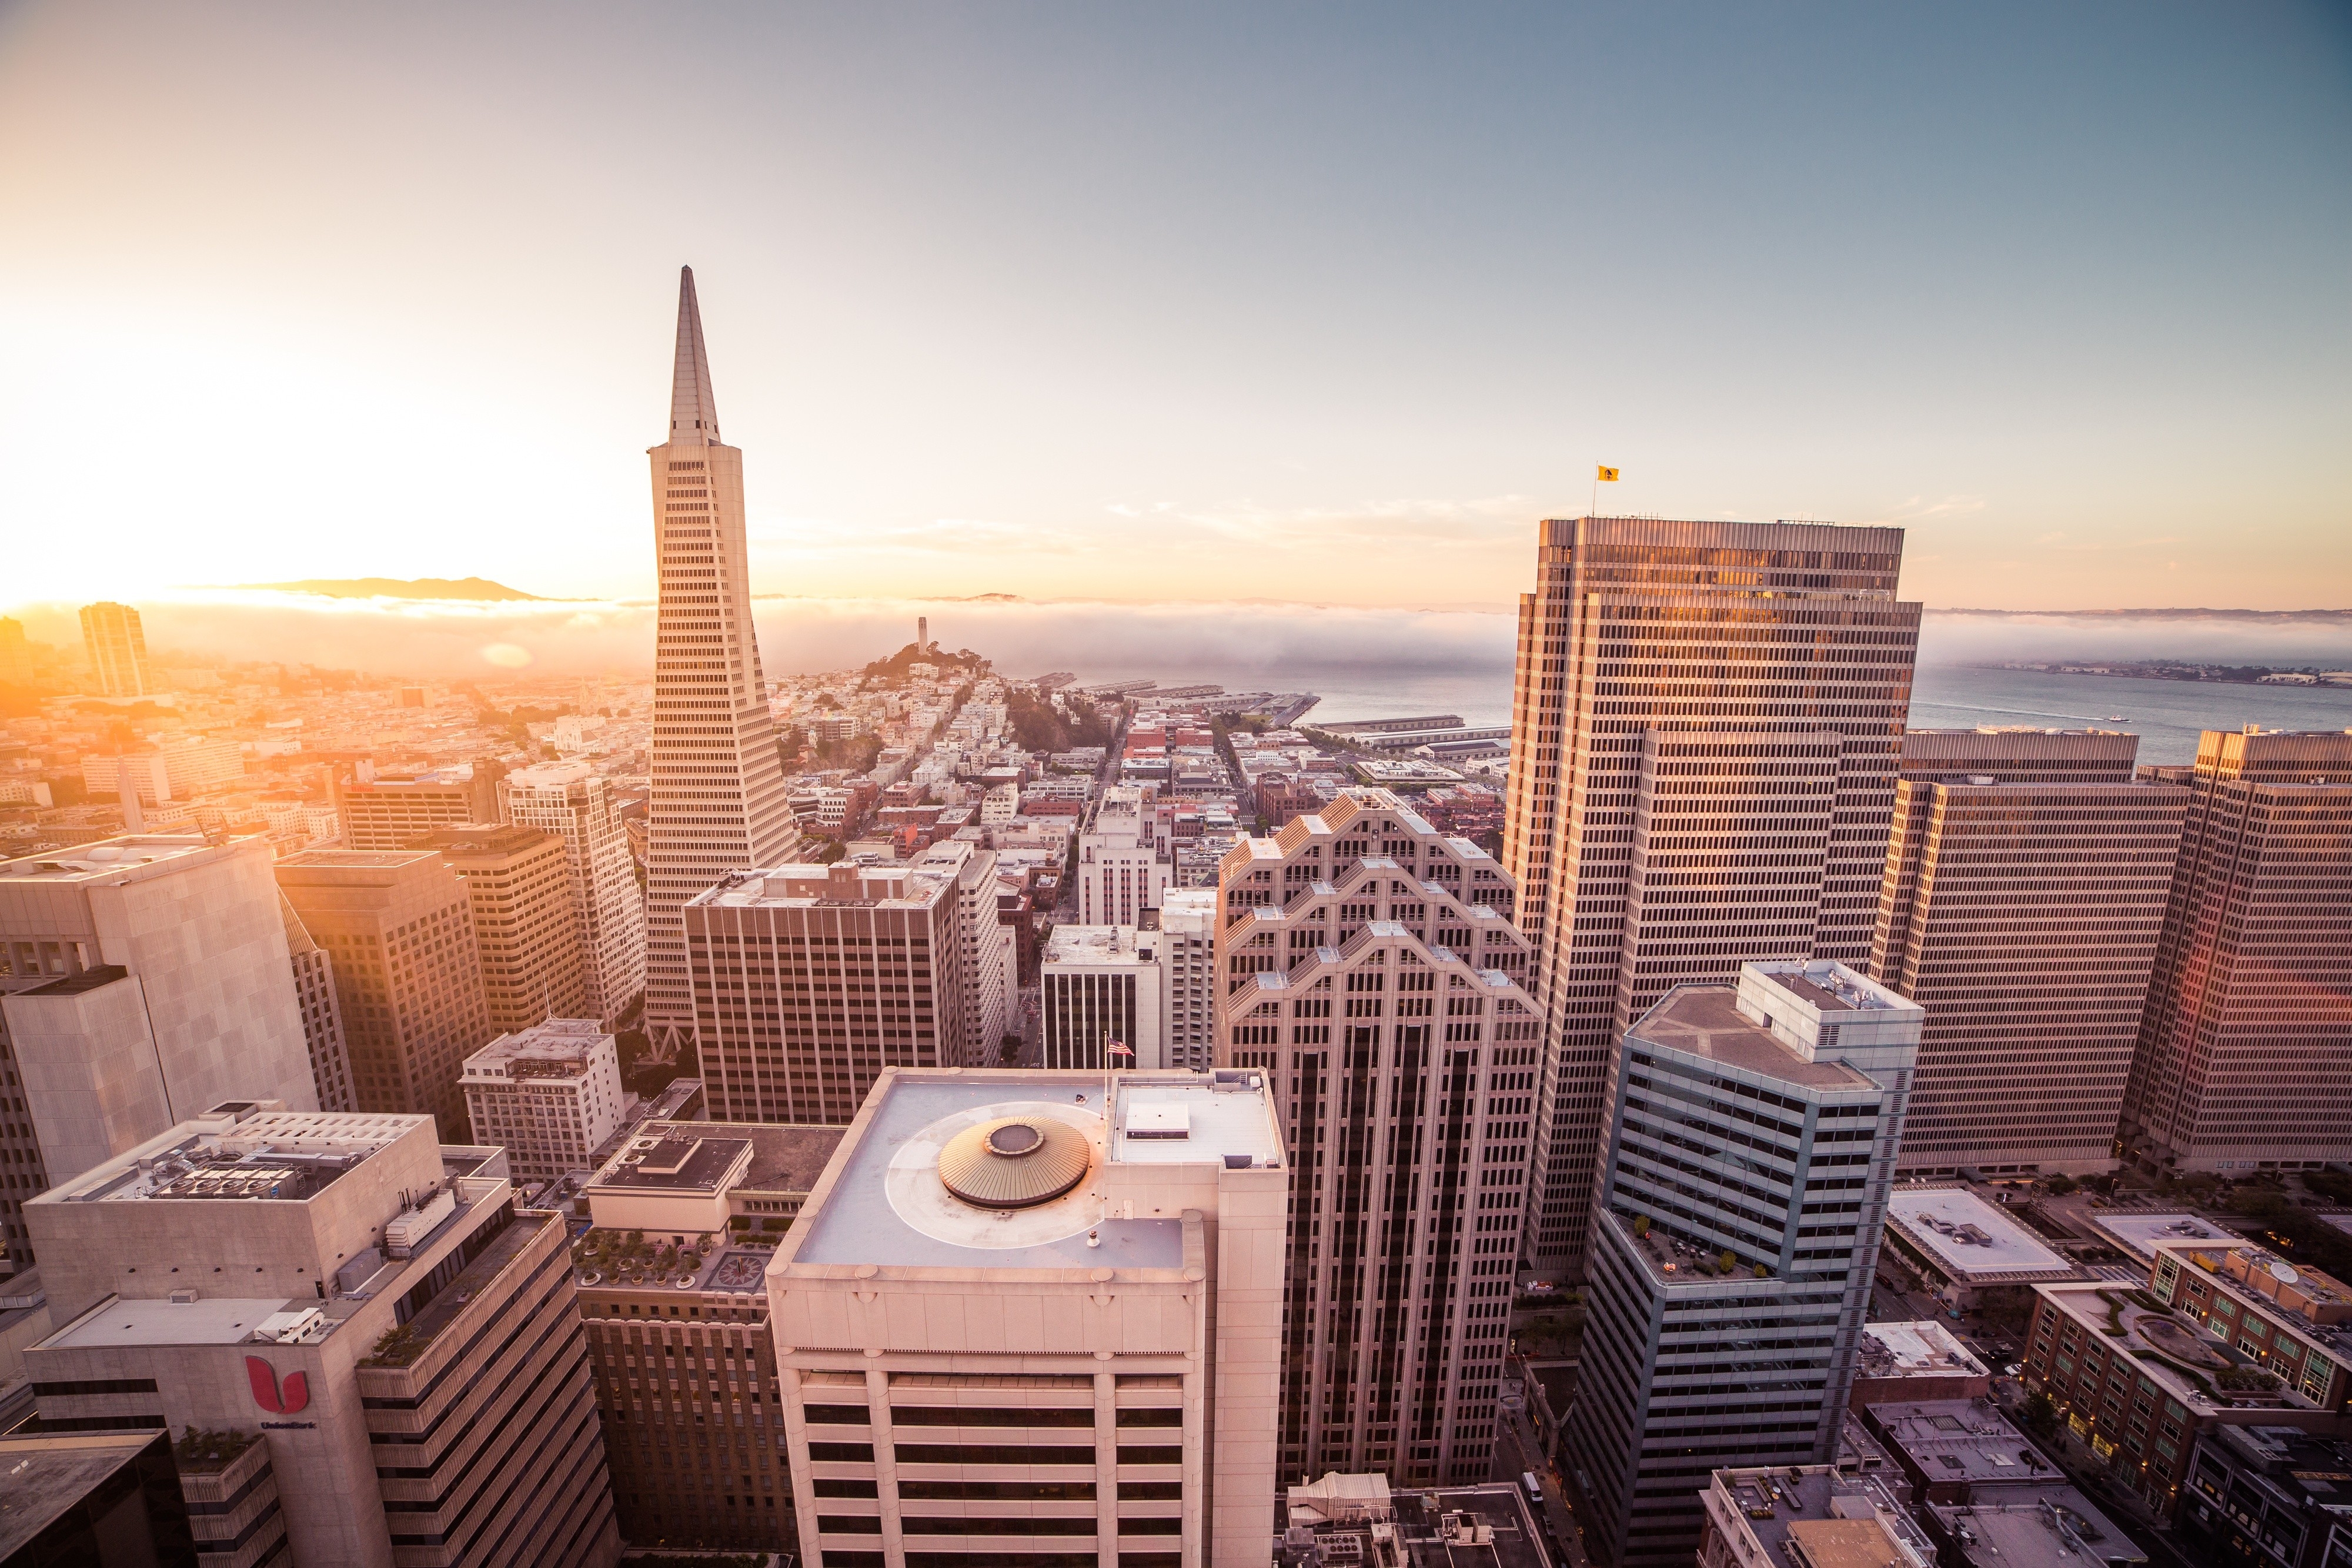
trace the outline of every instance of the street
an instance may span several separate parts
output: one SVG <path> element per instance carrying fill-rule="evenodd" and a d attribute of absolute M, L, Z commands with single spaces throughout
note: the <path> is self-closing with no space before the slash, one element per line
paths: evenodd
<path fill-rule="evenodd" d="M 1544 1494 L 1543 1511 L 1559 1548 L 1554 1559 L 1560 1568 L 1588 1568 L 1589 1563 L 1575 1520 L 1548 1460 L 1543 1458 L 1540 1442 L 1524 1409 L 1498 1411 L 1495 1479 L 1520 1486 L 1524 1473 L 1536 1473 Z"/>

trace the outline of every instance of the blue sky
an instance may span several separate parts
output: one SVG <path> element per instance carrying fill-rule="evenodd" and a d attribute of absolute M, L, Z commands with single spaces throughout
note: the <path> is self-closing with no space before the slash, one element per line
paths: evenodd
<path fill-rule="evenodd" d="M 696 266 L 726 434 L 746 451 L 759 588 L 775 593 L 1311 600 L 1369 605 L 1502 606 L 1528 581 L 1535 519 L 1586 508 L 1595 460 L 1622 466 L 1602 504 L 1658 514 L 1903 522 L 1911 529 L 1906 591 L 1944 607 L 2352 604 L 2352 25 L 2340 5 L 1391 7 L 183 5 L 16 3 L 0 13 L 0 512 L 14 537 L 0 601 L 133 598 L 185 584 L 340 575 L 489 576 L 542 593 L 628 595 L 651 589 L 643 448 L 661 434 L 677 265 Z"/>

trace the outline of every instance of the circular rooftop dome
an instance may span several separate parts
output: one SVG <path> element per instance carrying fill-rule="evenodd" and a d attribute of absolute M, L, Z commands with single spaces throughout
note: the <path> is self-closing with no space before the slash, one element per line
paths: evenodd
<path fill-rule="evenodd" d="M 1015 1209 L 1045 1203 L 1069 1191 L 1084 1179 L 1089 1170 L 1090 1150 L 1087 1136 L 1068 1124 L 1047 1116 L 1011 1116 L 989 1121 L 960 1131 L 942 1146 L 938 1162 L 939 1177 L 950 1194 L 965 1202 L 989 1208 Z"/>

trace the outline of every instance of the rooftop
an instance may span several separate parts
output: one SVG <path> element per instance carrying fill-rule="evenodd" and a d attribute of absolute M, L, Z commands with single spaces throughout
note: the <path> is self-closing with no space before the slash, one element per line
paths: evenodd
<path fill-rule="evenodd" d="M 1102 1115 L 1105 1074 L 1076 1071 L 885 1071 L 826 1172 L 825 1187 L 805 1209 L 787 1248 L 795 1262 L 1003 1269 L 1182 1268 L 1181 1215 L 1174 1210 L 1152 1218 L 1107 1218 L 1100 1178 L 1107 1164 L 1261 1165 L 1280 1160 L 1280 1144 L 1264 1082 L 1253 1072 L 1118 1074 L 1116 1137 Z M 1087 1172 L 1060 1196 L 1016 1208 L 980 1207 L 951 1195 L 940 1175 L 940 1155 L 960 1133 L 1003 1121 L 1059 1123 L 1084 1139 Z M 1181 1133 L 1170 1131 L 1181 1107 Z"/>
<path fill-rule="evenodd" d="M 2179 1240 L 2218 1240 L 2234 1242 L 2238 1238 L 2215 1222 L 2195 1215 L 2181 1213 L 2151 1213 L 2108 1209 L 2085 1211 L 2085 1216 L 2093 1226 L 2144 1264 L 2155 1261 L 2157 1251 L 2151 1242 Z"/>
<path fill-rule="evenodd" d="M 129 1433 L 54 1434 L 0 1437 L 0 1560 L 12 1560 L 46 1529 L 106 1483 L 163 1434 L 144 1430 Z"/>
<path fill-rule="evenodd" d="M 805 1194 L 813 1189 L 846 1129 L 840 1127 L 649 1120 L 637 1128 L 618 1154 L 588 1186 L 679 1193 L 716 1192 L 717 1176 L 735 1172 L 726 1189 Z M 658 1156 L 627 1163 L 627 1155 L 649 1144 L 660 1146 Z M 667 1173 L 661 1168 L 698 1145 L 703 1150 Z"/>
<path fill-rule="evenodd" d="M 2064 1283 L 2038 1285 L 2035 1291 L 2111 1351 L 2129 1358 L 2146 1377 L 2193 1412 L 2207 1413 L 2225 1409 L 2314 1409 L 2313 1403 L 2264 1370 L 2253 1356 L 2241 1351 L 2186 1315 L 2144 1304 L 2156 1299 L 2144 1292 L 2112 1285 Z M 2223 1381 L 2245 1383 L 2243 1387 L 2223 1387 Z"/>
<path fill-rule="evenodd" d="M 2071 1278 L 2077 1272 L 2069 1261 L 1973 1193 L 1961 1188 L 1903 1186 L 1889 1193 L 1887 1222 L 1955 1279 L 1971 1284 L 2020 1283 Z"/>
<path fill-rule="evenodd" d="M 304 1201 L 322 1191 L 350 1169 L 432 1121 L 425 1115 L 238 1110 L 238 1102 L 176 1125 L 172 1131 L 54 1188 L 33 1201 L 58 1202 L 222 1199 Z"/>
<path fill-rule="evenodd" d="M 1628 1030 L 1628 1038 L 1693 1055 L 1734 1071 L 1830 1092 L 1850 1091 L 1877 1095 L 1880 1086 L 1858 1070 L 1841 1061 L 1807 1061 L 1738 1010 L 1732 986 L 1680 986 L 1670 991 Z"/>
<path fill-rule="evenodd" d="M 442 828 L 409 841 L 406 848 L 434 850 L 452 859 L 502 859 L 551 841 L 555 836 L 528 826 L 478 826 Z"/>
<path fill-rule="evenodd" d="M 901 865 L 860 866 L 845 862 L 832 865 L 795 864 L 770 870 L 732 873 L 688 902 L 695 906 L 738 908 L 772 906 L 809 908 L 848 904 L 908 908 L 930 907 L 956 885 L 952 868 Z"/>
<path fill-rule="evenodd" d="M 591 1191 L 598 1188 L 681 1193 L 715 1194 L 732 1185 L 730 1178 L 747 1164 L 751 1145 L 749 1139 L 701 1136 L 674 1126 L 660 1132 L 642 1129 L 588 1185 Z"/>
<path fill-rule="evenodd" d="M 1929 1320 L 1911 1322 L 1885 1322 L 1864 1324 L 1857 1375 L 1873 1378 L 1936 1375 L 1985 1376 L 1990 1371 L 1939 1322 Z"/>
<path fill-rule="evenodd" d="M 585 1077 L 590 1070 L 592 1054 L 613 1038 L 597 1019 L 549 1019 L 528 1029 L 501 1036 L 465 1059 L 463 1069 L 466 1078 L 541 1079 Z"/>
<path fill-rule="evenodd" d="M 252 1342 L 263 1323 L 307 1303 L 285 1298 L 251 1299 L 200 1296 L 182 1302 L 165 1299 L 112 1299 L 43 1342 L 45 1348 L 83 1348 L 123 1345 L 182 1345 L 232 1344 Z"/>
<path fill-rule="evenodd" d="M 65 849 L 0 862 L 0 877 L 34 880 L 51 883 L 76 883 L 119 877 L 152 865 L 172 869 L 167 863 L 216 850 L 199 835 L 138 834 L 125 835 Z"/>
<path fill-rule="evenodd" d="M 2042 1488 L 2004 1488 L 1964 1504 L 1925 1504 L 1969 1568 L 2083 1568 L 2085 1563 L 2116 1565 L 2144 1563 L 2149 1560 L 2134 1541 L 2073 1487 L 2056 1480 Z"/>
<path fill-rule="evenodd" d="M 1828 1466 L 1716 1470 L 1709 1490 L 1740 1516 L 1770 1563 L 1803 1563 L 1817 1568 L 1927 1568 L 1937 1561 L 1935 1548 L 1879 1476 L 1852 1477 Z"/>
<path fill-rule="evenodd" d="M 1873 1405 L 1866 1415 L 1885 1445 L 1907 1458 L 1930 1480 L 2005 1484 L 2042 1477 L 2061 1479 L 2046 1458 L 1985 1398 Z"/>
<path fill-rule="evenodd" d="M 1041 960 L 1045 963 L 1109 964 L 1139 964 L 1152 961 L 1154 947 L 1140 943 L 1134 926 L 1064 925 L 1053 927 Z"/>
<path fill-rule="evenodd" d="M 1510 1482 L 1391 1492 L 1382 1477 L 1330 1474 L 1307 1487 L 1290 1489 L 1293 1499 L 1318 1499 L 1286 1516 L 1291 1522 L 1276 1544 L 1276 1562 L 1286 1568 L 1550 1568 L 1542 1528 L 1531 1514 L 1522 1488 Z"/>

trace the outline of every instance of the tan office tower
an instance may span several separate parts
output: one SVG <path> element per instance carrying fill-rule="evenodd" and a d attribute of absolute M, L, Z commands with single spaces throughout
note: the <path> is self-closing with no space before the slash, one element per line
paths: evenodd
<path fill-rule="evenodd" d="M 681 909 L 730 873 L 787 862 L 800 835 L 786 796 L 752 621 L 740 449 L 722 444 L 691 269 L 682 268 L 671 418 L 667 441 L 649 451 L 660 582 L 646 910 L 647 925 L 646 1028 L 657 1051 L 670 1053 L 695 1043 L 696 1021 Z"/>
<path fill-rule="evenodd" d="M 1493 1461 L 1496 1406 L 1527 1195 L 1541 1050 L 1539 1011 L 1522 984 L 1531 950 L 1507 915 L 1515 891 L 1496 862 L 1470 841 L 1441 835 L 1386 790 L 1354 790 L 1268 839 L 1246 839 L 1221 864 L 1216 991 L 1219 1067 L 1267 1072 L 1296 1165 L 1290 1192 L 1278 1469 L 1284 1476 L 1383 1471 L 1398 1485 L 1486 1479 Z"/>
<path fill-rule="evenodd" d="M 159 692 L 149 660 L 140 614 L 134 608 L 110 601 L 82 607 L 79 613 L 87 651 L 103 695 L 121 697 L 149 695 Z"/>
<path fill-rule="evenodd" d="M 2188 815 L 2118 1138 L 2118 1153 L 2148 1171 L 2247 1171 L 2314 1166 L 2352 1156 L 2352 732 L 2205 732 L 2200 743 Z"/>
<path fill-rule="evenodd" d="M 1265 1568 L 1276 1541 L 1275 1427 L 1287 1162 L 1262 1072 L 1116 1073 L 1071 1072 L 892 1071 L 882 1075 L 781 1243 L 767 1273 L 801 1558 L 809 1568 Z"/>
<path fill-rule="evenodd" d="M 952 872 L 898 865 L 794 865 L 732 876 L 688 904 L 682 912 L 701 1038 L 701 1071 L 713 1117 L 725 1120 L 841 1125 L 851 1122 L 883 1068 L 962 1066 L 970 1040 L 962 901 Z"/>
<path fill-rule="evenodd" d="M 1871 963 L 1872 977 L 1927 1009 L 1900 1160 L 1905 1175 L 2104 1171 L 2114 1164 L 2114 1132 L 2135 1049 L 2188 800 L 2186 789 L 2131 782 L 2137 737 L 2121 732 L 1987 730 L 1907 731 Z"/>
<path fill-rule="evenodd" d="M 278 903 L 290 956 L 297 1003 L 300 1012 L 320 1110 L 345 1113 L 357 1110 L 340 1002 L 337 996 L 332 961 L 304 927 L 300 918 L 280 891 Z"/>
<path fill-rule="evenodd" d="M 610 785 L 584 762 L 542 764 L 516 770 L 500 781 L 504 820 L 557 835 L 564 841 L 570 884 L 588 962 L 589 1011 L 613 1029 L 638 1003 L 645 990 L 646 926 L 644 898 L 636 879 L 625 826 L 614 810 Z"/>
<path fill-rule="evenodd" d="M 28 1120 L 39 1142 L 47 1181 L 58 1182 L 162 1132 L 190 1109 L 233 1097 L 264 1095 L 304 1110 L 315 1107 L 317 1094 L 267 841 L 257 837 L 214 844 L 194 836 L 132 835 L 0 862 L 0 974 L 13 981 L 0 1005 Z"/>
<path fill-rule="evenodd" d="M 1530 1260 L 1557 1279 L 1580 1276 L 1587 1249 L 1608 1055 L 1622 1029 L 1677 983 L 1727 983 L 1744 960 L 1817 957 L 1865 966 L 1884 867 L 1897 753 L 1908 701 L 1921 607 L 1895 600 L 1903 538 L 1899 528 L 1582 517 L 1542 523 L 1536 592 L 1521 595 L 1504 862 L 1518 883 L 1517 924 L 1536 947 L 1549 1026 L 1540 1198 L 1528 1237 Z"/>
<path fill-rule="evenodd" d="M 27 1206 L 56 1330 L 25 1354 L 47 1430 L 194 1429 L 246 1448 L 237 1463 L 247 1482 L 216 1505 L 262 1548 L 206 1551 L 205 1563 L 381 1568 L 610 1568 L 620 1551 L 562 1216 L 518 1209 L 501 1150 L 441 1145 L 425 1117 L 289 1113 L 268 1102 L 239 1101 L 206 1109 Z M 274 1509 L 285 1538 L 274 1555 L 266 1543 Z"/>
<path fill-rule="evenodd" d="M 550 1018 L 573 1019 L 590 1017 L 586 954 L 581 936 L 565 845 L 556 836 L 524 826 L 445 829 L 418 838 L 408 848 L 436 852 L 464 885 L 468 897 L 490 1028 L 499 1033 L 521 1031 Z"/>
<path fill-rule="evenodd" d="M 505 767 L 492 759 L 404 775 L 383 774 L 359 779 L 337 777 L 334 798 L 343 846 L 356 850 L 388 852 L 404 850 L 420 835 L 446 827 L 497 825 L 502 821 L 498 785 Z"/>
<path fill-rule="evenodd" d="M 460 1082 L 464 1059 L 493 1038 L 467 890 L 435 851 L 371 852 L 323 849 L 302 852 L 276 862 L 277 883 L 309 932 L 331 957 L 351 1061 L 354 1095 L 361 1112 L 433 1114 L 446 1138 L 465 1136 L 467 1122 Z"/>

